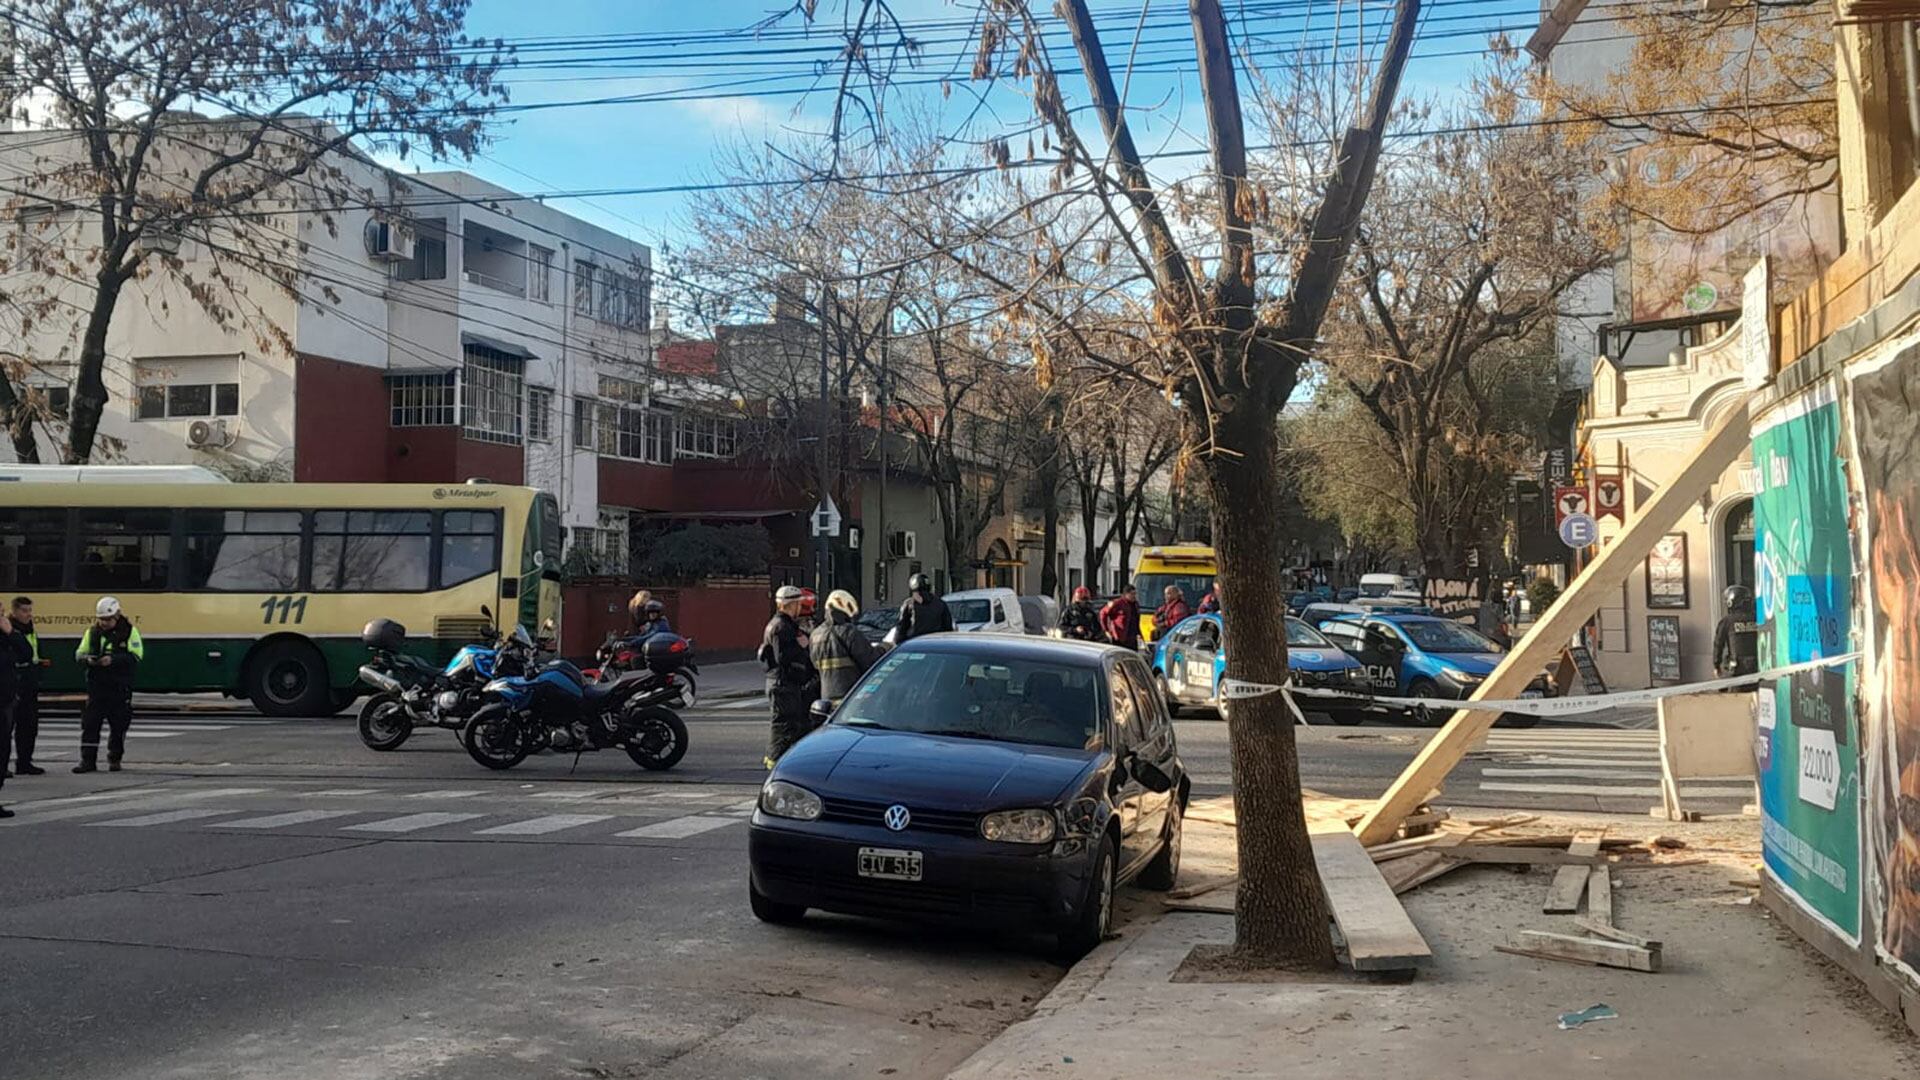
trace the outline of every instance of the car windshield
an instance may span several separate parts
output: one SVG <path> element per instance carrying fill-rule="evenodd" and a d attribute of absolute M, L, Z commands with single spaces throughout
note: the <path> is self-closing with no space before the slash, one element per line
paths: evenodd
<path fill-rule="evenodd" d="M 1166 573 L 1140 573 L 1134 580 L 1140 606 L 1144 609 L 1156 609 L 1167 601 L 1164 594 L 1167 585 L 1178 585 L 1187 603 L 1195 608 L 1212 586 L 1213 574 L 1201 572 L 1180 574 Z"/>
<path fill-rule="evenodd" d="M 1501 651 L 1500 646 L 1480 633 L 1460 623 L 1444 621 L 1430 622 L 1414 622 L 1398 624 L 1397 628 L 1409 638 L 1415 646 L 1427 652 L 1440 653 L 1496 653 Z"/>
<path fill-rule="evenodd" d="M 1375 583 L 1362 583 L 1357 590 L 1359 595 L 1369 597 L 1386 597 L 1393 589 L 1395 584 L 1388 582 L 1377 582 Z"/>
<path fill-rule="evenodd" d="M 990 621 L 990 601 L 986 599 L 961 599 L 947 601 L 947 606 L 955 624 L 978 623 L 986 623 Z"/>
<path fill-rule="evenodd" d="M 897 624 L 898 616 L 896 612 L 884 608 L 865 610 L 857 616 L 855 621 L 858 625 L 871 629 L 883 631 L 890 630 Z"/>
<path fill-rule="evenodd" d="M 1323 635 L 1305 622 L 1298 619 L 1288 618 L 1286 622 L 1287 642 L 1288 646 L 1316 646 L 1329 647 L 1332 643 Z"/>
<path fill-rule="evenodd" d="M 1037 660 L 1003 659 L 977 653 L 922 652 L 904 649 L 889 654 L 865 679 L 834 716 L 833 724 L 951 735 L 1078 749 L 1095 744 L 1100 730 L 1099 669 Z"/>

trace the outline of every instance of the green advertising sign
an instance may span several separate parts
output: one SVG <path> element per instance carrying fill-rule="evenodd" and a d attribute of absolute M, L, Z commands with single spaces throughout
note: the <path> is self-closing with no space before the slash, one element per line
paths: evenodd
<path fill-rule="evenodd" d="M 1762 670 L 1849 652 L 1852 572 L 1840 417 L 1833 384 L 1827 382 L 1755 421 L 1752 449 L 1758 491 L 1754 498 L 1756 593 L 1760 666 Z M 1762 682 L 1758 688 L 1757 715 L 1764 860 L 1771 873 L 1800 903 L 1850 942 L 1859 941 L 1862 904 L 1858 733 L 1851 709 L 1856 664 L 1849 663 Z"/>

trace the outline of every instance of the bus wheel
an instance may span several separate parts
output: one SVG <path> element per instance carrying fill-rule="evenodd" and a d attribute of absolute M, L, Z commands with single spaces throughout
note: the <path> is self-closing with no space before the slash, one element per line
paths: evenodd
<path fill-rule="evenodd" d="M 248 697 L 261 714 L 272 716 L 329 716 L 333 710 L 333 700 L 324 659 L 317 649 L 305 642 L 283 640 L 268 644 L 255 654 L 249 667 Z"/>

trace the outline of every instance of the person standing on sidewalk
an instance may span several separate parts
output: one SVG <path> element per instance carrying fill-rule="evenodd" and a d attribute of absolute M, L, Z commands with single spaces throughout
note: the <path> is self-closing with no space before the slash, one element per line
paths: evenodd
<path fill-rule="evenodd" d="M 21 776 L 42 775 L 45 770 L 33 764 L 33 756 L 37 740 L 38 720 L 38 697 L 43 668 L 50 663 L 39 656 L 37 636 L 33 621 L 33 604 L 30 597 L 15 597 L 7 614 L 15 633 L 23 637 L 26 647 L 26 658 L 16 666 L 17 681 L 11 715 L 12 737 L 15 761 L 14 772 Z M 0 739 L 0 759 L 6 754 L 6 743 Z"/>
<path fill-rule="evenodd" d="M 87 700 L 82 718 L 80 763 L 72 771 L 76 773 L 96 772 L 100 734 L 103 721 L 109 726 L 108 771 L 120 771 L 126 736 L 131 720 L 131 696 L 138 665 L 145 652 L 140 633 L 124 614 L 117 599 L 108 595 L 97 602 L 95 623 L 83 634 L 75 657 L 86 670 Z"/>
<path fill-rule="evenodd" d="M 807 732 L 809 707 L 818 694 L 819 678 L 798 621 L 803 610 L 804 593 L 798 586 L 784 585 L 774 595 L 776 611 L 764 630 L 759 656 L 766 669 L 766 684 L 771 716 L 769 750 L 763 762 L 769 770 L 787 750 Z"/>
<path fill-rule="evenodd" d="M 0 720 L 11 715 L 18 681 L 18 662 L 26 656 L 25 636 L 17 631 L 5 614 L 0 614 Z M 13 814 L 0 805 L 0 818 L 11 818 Z M 0 770 L 0 787 L 4 786 L 5 775 L 4 770 Z M 5 724 L 0 722 L 0 737 L 5 735 Z"/>

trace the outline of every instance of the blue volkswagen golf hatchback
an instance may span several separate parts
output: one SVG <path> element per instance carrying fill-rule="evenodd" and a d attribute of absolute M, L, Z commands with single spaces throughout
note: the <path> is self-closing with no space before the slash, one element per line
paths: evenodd
<path fill-rule="evenodd" d="M 1113 646 L 1051 639 L 969 634 L 938 634 L 912 639 L 879 662 L 819 727 L 781 757 L 762 788 L 749 830 L 749 896 L 755 916 L 773 923 L 797 923 L 809 909 L 868 915 L 969 920 L 1056 934 L 1063 953 L 1076 957 L 1098 944 L 1111 926 L 1114 890 L 1132 880 L 1154 890 L 1172 887 L 1179 867 L 1183 815 L 1190 788 L 1167 710 L 1143 658 Z"/>

